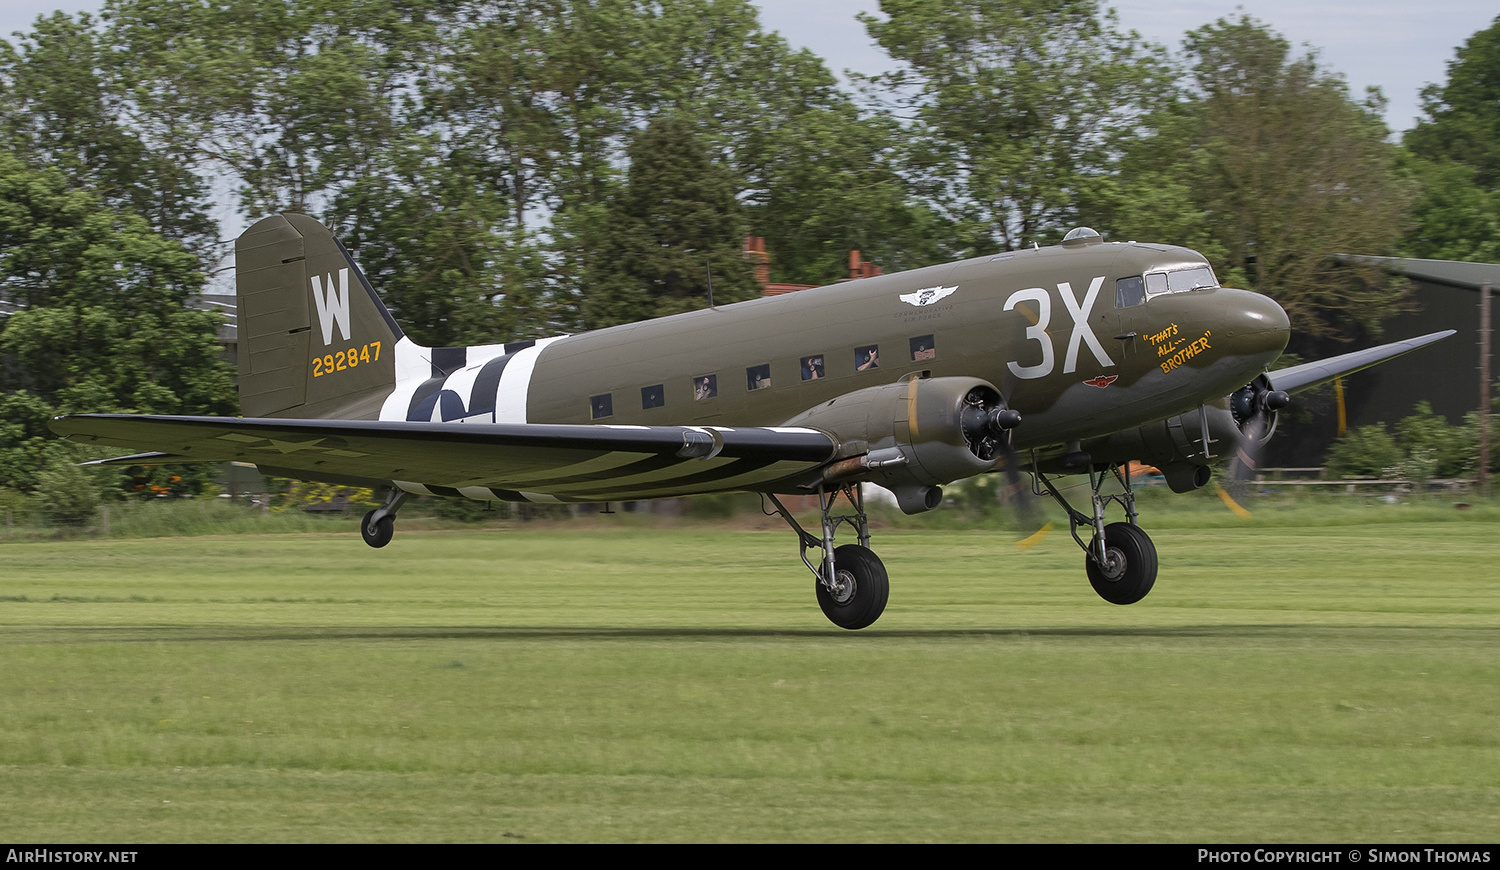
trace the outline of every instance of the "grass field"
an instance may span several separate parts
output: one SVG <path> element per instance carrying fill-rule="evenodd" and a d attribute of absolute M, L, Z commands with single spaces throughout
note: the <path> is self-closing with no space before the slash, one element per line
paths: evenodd
<path fill-rule="evenodd" d="M 1313 508 L 1300 522 L 1203 529 L 1186 520 L 1152 528 L 1163 566 L 1155 591 L 1140 605 L 1116 608 L 1095 598 L 1082 575 L 1082 555 L 1063 533 L 1024 555 L 1001 532 L 895 529 L 876 535 L 894 584 L 887 613 L 869 630 L 845 633 L 823 620 L 789 531 L 638 527 L 605 520 L 486 531 L 403 531 L 384 552 L 366 549 L 351 526 L 345 533 L 5 543 L 0 591 L 0 837 L 16 841 L 1046 841 L 1491 842 L 1500 824 L 1500 578 L 1493 516 L 1440 512 L 1331 514 Z"/>

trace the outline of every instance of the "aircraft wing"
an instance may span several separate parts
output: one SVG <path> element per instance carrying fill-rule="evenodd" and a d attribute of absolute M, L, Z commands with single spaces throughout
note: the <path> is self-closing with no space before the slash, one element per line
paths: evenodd
<path fill-rule="evenodd" d="M 1324 360 L 1306 363 L 1270 372 L 1266 375 L 1273 388 L 1291 393 L 1309 389 L 1343 376 L 1372 366 L 1431 344 L 1455 334 L 1456 330 L 1446 330 L 1337 356 Z"/>
<path fill-rule="evenodd" d="M 833 437 L 811 428 L 501 424 L 477 424 L 95 414 L 58 417 L 50 423 L 54 431 L 78 442 L 152 451 L 95 462 L 114 465 L 239 461 L 255 463 L 265 474 L 364 486 L 384 486 L 396 481 L 403 489 L 440 495 L 519 501 L 595 502 L 738 490 L 754 490 L 816 470 L 835 457 L 837 445 Z"/>

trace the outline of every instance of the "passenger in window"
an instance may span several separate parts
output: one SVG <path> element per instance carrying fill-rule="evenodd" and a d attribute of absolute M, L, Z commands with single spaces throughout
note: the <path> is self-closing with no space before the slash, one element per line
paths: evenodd
<path fill-rule="evenodd" d="M 865 371 L 877 368 L 879 367 L 878 355 L 878 346 L 870 346 L 856 349 L 855 353 L 856 371 Z"/>
<path fill-rule="evenodd" d="M 1139 276 L 1132 276 L 1117 280 L 1117 308 L 1125 308 L 1132 307 L 1145 303 L 1145 287 L 1143 278 Z"/>
<path fill-rule="evenodd" d="M 771 387 L 771 374 L 769 364 L 747 368 L 747 389 L 752 391 Z"/>
<path fill-rule="evenodd" d="M 910 342 L 911 356 L 912 361 L 934 360 L 936 355 L 934 337 L 931 335 L 912 338 Z"/>
<path fill-rule="evenodd" d="M 809 380 L 820 379 L 824 377 L 824 363 L 822 355 L 805 357 L 801 361 L 802 380 L 806 381 Z"/>
<path fill-rule="evenodd" d="M 706 375 L 694 378 L 694 395 L 697 402 L 717 396 L 716 375 Z"/>

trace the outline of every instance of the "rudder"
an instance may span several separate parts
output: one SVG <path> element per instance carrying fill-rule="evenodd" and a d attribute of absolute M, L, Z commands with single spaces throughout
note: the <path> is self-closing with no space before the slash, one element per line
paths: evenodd
<path fill-rule="evenodd" d="M 381 405 L 396 383 L 395 344 L 404 334 L 346 250 L 327 228 L 305 215 L 287 213 L 267 218 L 248 228 L 236 241 L 239 354 L 239 391 L 242 415 L 254 417 L 377 419 Z"/>

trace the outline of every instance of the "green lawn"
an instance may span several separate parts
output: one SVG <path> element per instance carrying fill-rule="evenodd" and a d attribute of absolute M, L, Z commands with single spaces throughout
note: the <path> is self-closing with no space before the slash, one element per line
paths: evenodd
<path fill-rule="evenodd" d="M 1038 841 L 1493 842 L 1500 810 L 1500 584 L 1493 518 L 1384 520 L 1318 526 L 1158 528 L 1162 576 L 1144 603 L 1118 608 L 1096 599 L 1082 573 L 1082 555 L 1064 533 L 1023 554 L 1001 532 L 905 530 L 876 533 L 893 582 L 889 608 L 876 625 L 851 634 L 824 621 L 790 532 L 631 528 L 621 519 L 484 531 L 403 532 L 382 552 L 363 547 L 356 532 L 2 544 L 0 596 L 0 829 L 10 841 Z"/>

